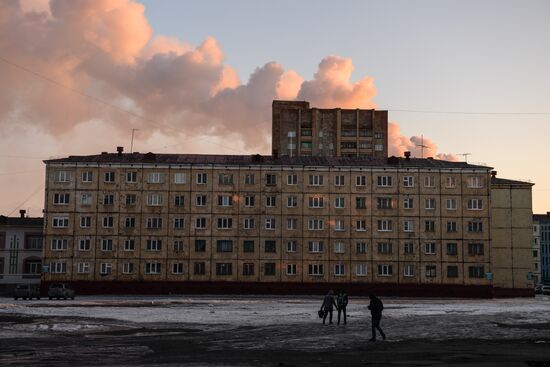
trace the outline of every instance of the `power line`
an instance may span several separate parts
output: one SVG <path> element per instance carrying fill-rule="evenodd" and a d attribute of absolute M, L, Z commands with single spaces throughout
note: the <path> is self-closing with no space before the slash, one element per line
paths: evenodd
<path fill-rule="evenodd" d="M 449 114 L 472 115 L 550 115 L 550 112 L 488 112 L 466 111 L 451 111 L 429 110 L 422 110 L 400 109 L 394 109 L 388 108 L 387 110 L 391 112 L 400 112 L 413 113 L 436 114 Z"/>
<path fill-rule="evenodd" d="M 42 183 L 23 201 L 23 202 L 17 206 L 7 215 L 8 217 L 12 214 L 19 208 L 20 208 L 25 204 L 35 195 L 40 191 L 41 191 L 43 187 L 46 184 Z"/>

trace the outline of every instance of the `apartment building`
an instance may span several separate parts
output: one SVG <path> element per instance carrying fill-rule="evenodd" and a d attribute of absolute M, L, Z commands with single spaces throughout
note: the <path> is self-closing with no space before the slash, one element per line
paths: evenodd
<path fill-rule="evenodd" d="M 537 218 L 538 214 L 533 214 L 533 241 L 532 245 L 533 267 L 533 276 L 534 284 L 542 284 L 541 261 L 541 253 L 542 249 L 541 244 L 541 223 Z"/>
<path fill-rule="evenodd" d="M 533 249 L 533 256 L 538 255 L 540 263 L 540 274 L 539 283 L 550 284 L 550 211 L 545 214 L 537 214 L 533 215 L 533 222 L 535 231 L 537 231 L 539 235 L 538 237 L 539 241 L 537 246 Z M 535 253 L 538 250 L 538 254 Z"/>
<path fill-rule="evenodd" d="M 386 158 L 388 154 L 388 115 L 387 111 L 359 109 L 348 109 L 334 108 L 330 109 L 310 108 L 308 101 L 279 101 L 275 100 L 272 106 L 272 155 L 277 156 L 334 156 L 357 157 L 377 157 Z"/>
<path fill-rule="evenodd" d="M 130 291 L 173 291 L 306 292 L 338 287 L 359 291 L 375 290 L 383 294 L 490 295 L 492 270 L 490 236 L 490 168 L 459 162 L 392 157 L 388 158 L 199 155 L 122 153 L 67 157 L 46 161 L 45 238 L 44 262 L 49 267 L 42 280 L 72 282 L 81 290 L 106 292 L 115 289 Z"/>

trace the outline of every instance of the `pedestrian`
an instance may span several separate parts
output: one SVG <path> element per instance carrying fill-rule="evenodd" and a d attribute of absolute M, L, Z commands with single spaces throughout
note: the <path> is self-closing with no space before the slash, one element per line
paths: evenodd
<path fill-rule="evenodd" d="M 323 311 L 323 323 L 324 325 L 328 314 L 329 316 L 329 324 L 332 324 L 333 312 L 333 306 L 337 307 L 334 296 L 334 294 L 333 290 L 329 290 L 328 294 L 324 297 L 323 302 L 321 307 L 321 311 Z"/>
<path fill-rule="evenodd" d="M 382 316 L 383 304 L 381 300 L 373 294 L 369 294 L 370 302 L 368 308 L 371 312 L 372 322 L 372 338 L 370 339 L 371 343 L 376 341 L 376 328 L 384 340 L 387 339 L 383 331 L 380 327 L 380 323 Z"/>
<path fill-rule="evenodd" d="M 341 315 L 343 312 L 343 324 L 346 325 L 347 321 L 346 308 L 348 304 L 348 297 L 345 291 L 346 290 L 340 290 L 340 291 L 337 296 L 337 303 L 338 319 L 337 323 L 339 326 L 341 319 Z"/>

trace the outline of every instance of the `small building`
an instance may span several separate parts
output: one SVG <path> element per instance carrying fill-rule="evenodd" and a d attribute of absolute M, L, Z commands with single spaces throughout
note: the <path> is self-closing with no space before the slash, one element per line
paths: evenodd
<path fill-rule="evenodd" d="M 534 233 L 539 235 L 534 238 L 538 240 L 538 248 L 540 259 L 540 283 L 546 284 L 550 284 L 550 211 L 546 214 L 537 214 L 533 215 Z M 533 248 L 533 256 L 535 250 Z"/>
<path fill-rule="evenodd" d="M 0 214 L 0 293 L 5 293 L 10 291 L 16 283 L 31 283 L 36 284 L 40 283 L 40 278 L 42 262 L 43 234 L 43 218 L 39 217 L 25 217 L 26 211 L 20 210 L 20 217 L 7 217 Z"/>

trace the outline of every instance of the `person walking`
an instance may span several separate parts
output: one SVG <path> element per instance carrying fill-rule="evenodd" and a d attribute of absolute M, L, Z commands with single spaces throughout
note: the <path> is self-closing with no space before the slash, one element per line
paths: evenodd
<path fill-rule="evenodd" d="M 328 294 L 324 297 L 323 302 L 321 307 L 321 311 L 323 311 L 323 323 L 324 325 L 328 314 L 329 316 L 329 324 L 332 324 L 333 312 L 333 306 L 337 307 L 334 296 L 334 294 L 333 290 L 329 290 Z"/>
<path fill-rule="evenodd" d="M 348 297 L 345 291 L 346 290 L 340 290 L 340 291 L 337 295 L 337 305 L 338 319 L 337 323 L 339 326 L 341 319 L 341 315 L 343 312 L 343 324 L 346 325 L 347 321 L 346 308 L 348 304 Z"/>
<path fill-rule="evenodd" d="M 372 338 L 370 339 L 371 343 L 376 341 L 376 330 L 378 330 L 384 341 L 387 338 L 383 331 L 380 327 L 380 323 L 382 316 L 383 304 L 381 300 L 373 294 L 368 295 L 370 299 L 370 303 L 368 307 L 371 313 L 372 323 Z"/>

